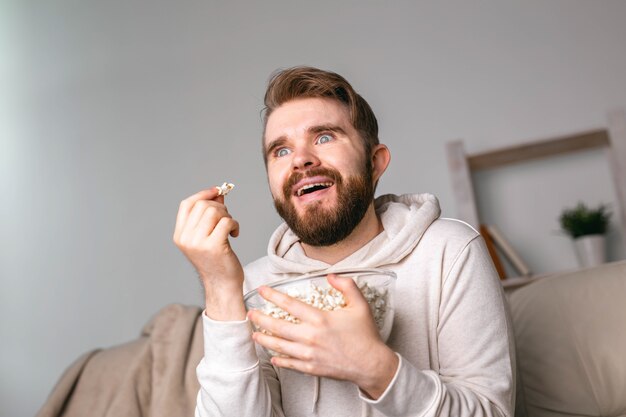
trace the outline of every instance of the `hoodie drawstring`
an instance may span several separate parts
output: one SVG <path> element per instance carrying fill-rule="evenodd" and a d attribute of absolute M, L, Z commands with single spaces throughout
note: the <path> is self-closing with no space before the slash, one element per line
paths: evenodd
<path fill-rule="evenodd" d="M 319 399 L 320 382 L 320 378 L 317 376 L 315 376 L 313 381 L 314 387 L 313 393 L 314 393 L 313 399 L 312 412 L 315 413 Z"/>
<path fill-rule="evenodd" d="M 320 377 L 315 376 L 313 380 L 313 403 L 311 411 L 312 413 L 316 413 L 317 405 L 319 401 L 320 391 Z M 369 408 L 368 404 L 361 400 L 361 417 L 365 417 L 369 416 Z"/>

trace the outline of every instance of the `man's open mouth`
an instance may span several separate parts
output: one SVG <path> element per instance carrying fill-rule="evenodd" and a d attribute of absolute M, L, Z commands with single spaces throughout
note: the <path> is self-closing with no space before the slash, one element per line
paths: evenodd
<path fill-rule="evenodd" d="M 296 196 L 299 197 L 303 195 L 308 194 L 328 188 L 334 185 L 334 183 L 332 182 L 321 182 L 319 183 L 309 184 L 305 185 L 297 190 L 296 191 Z"/>

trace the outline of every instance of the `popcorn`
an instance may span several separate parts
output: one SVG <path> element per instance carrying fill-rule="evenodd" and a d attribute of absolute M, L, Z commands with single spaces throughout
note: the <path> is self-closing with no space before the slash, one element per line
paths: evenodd
<path fill-rule="evenodd" d="M 343 270 L 337 274 L 353 279 L 367 302 L 379 334 L 382 341 L 386 343 L 392 332 L 394 319 L 394 296 L 396 275 L 391 271 L 362 268 L 361 269 Z M 312 274 L 306 274 L 299 278 L 284 279 L 269 285 L 273 288 L 322 311 L 333 311 L 346 307 L 346 300 L 341 292 L 328 284 L 327 279 L 328 272 L 320 272 Z M 247 310 L 257 310 L 271 317 L 295 324 L 300 323 L 300 319 L 262 297 L 257 289 L 249 292 L 243 297 Z M 274 351 L 263 345 L 265 352 L 272 356 L 283 356 L 283 353 Z M 255 324 L 255 330 L 265 334 L 272 335 L 270 331 Z"/>
<path fill-rule="evenodd" d="M 234 187 L 234 184 L 225 182 L 220 186 L 216 186 L 216 187 L 218 190 L 218 196 L 224 196 L 228 194 Z"/>
<path fill-rule="evenodd" d="M 342 293 L 331 286 L 327 287 L 321 287 L 311 282 L 309 291 L 302 291 L 296 288 L 292 288 L 287 291 L 288 295 L 314 307 L 324 311 L 333 311 L 342 308 L 346 306 L 346 302 Z M 385 314 L 387 311 L 387 290 L 380 290 L 371 287 L 366 283 L 362 283 L 357 285 L 368 303 L 378 329 L 383 329 Z M 269 316 L 298 324 L 300 320 L 271 302 L 267 302 L 261 311 Z"/>

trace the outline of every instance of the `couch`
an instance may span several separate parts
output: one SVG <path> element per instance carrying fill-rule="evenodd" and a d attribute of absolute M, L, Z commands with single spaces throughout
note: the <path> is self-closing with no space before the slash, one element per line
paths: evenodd
<path fill-rule="evenodd" d="M 508 293 L 516 339 L 518 368 L 518 395 L 516 417 L 626 416 L 626 261 L 580 271 L 558 274 L 538 280 Z M 195 376 L 195 368 L 202 355 L 202 332 L 199 307 L 171 305 L 161 310 L 144 328 L 140 338 L 124 345 L 86 353 L 66 370 L 36 417 L 114 417 L 125 416 L 164 417 L 192 415 L 199 386 Z"/>
<path fill-rule="evenodd" d="M 552 275 L 515 290 L 508 294 L 515 333 L 519 378 L 518 403 L 525 406 L 528 417 L 602 416 L 609 417 L 626 416 L 626 262 L 616 262 L 593 268 L 572 272 Z"/>

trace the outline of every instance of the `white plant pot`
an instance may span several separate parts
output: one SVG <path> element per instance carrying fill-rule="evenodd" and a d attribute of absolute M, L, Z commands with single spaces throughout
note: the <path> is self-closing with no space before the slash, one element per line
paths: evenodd
<path fill-rule="evenodd" d="M 586 235 L 574 239 L 574 244 L 578 260 L 581 267 L 591 267 L 600 265 L 606 262 L 606 240 L 605 235 L 596 234 L 594 235 Z"/>

